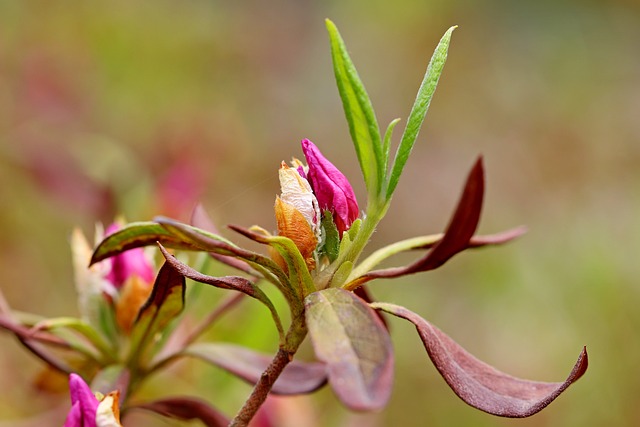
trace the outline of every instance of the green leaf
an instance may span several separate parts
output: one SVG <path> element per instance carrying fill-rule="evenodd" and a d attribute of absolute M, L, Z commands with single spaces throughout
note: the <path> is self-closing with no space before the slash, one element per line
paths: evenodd
<path fill-rule="evenodd" d="M 152 222 L 138 222 L 128 224 L 123 228 L 105 238 L 94 251 L 90 263 L 92 265 L 105 259 L 121 253 L 127 250 L 139 247 L 154 245 L 158 242 L 162 243 L 166 247 L 177 249 L 192 250 L 197 250 L 197 247 L 173 234 L 158 223 Z"/>
<path fill-rule="evenodd" d="M 389 124 L 385 133 L 384 137 L 383 146 L 384 160 L 384 164 L 387 165 L 389 161 L 389 157 L 392 137 L 395 126 L 400 122 L 400 118 L 396 118 Z"/>
<path fill-rule="evenodd" d="M 384 162 L 380 132 L 373 108 L 368 95 L 349 56 L 345 44 L 333 22 L 326 20 L 326 24 L 330 39 L 334 71 L 338 88 L 342 101 L 350 132 L 364 178 L 369 197 L 377 197 L 382 187 L 386 166 Z"/>
<path fill-rule="evenodd" d="M 324 243 L 321 250 L 326 255 L 331 263 L 338 258 L 340 241 L 339 234 L 330 211 L 325 211 L 323 214 L 321 224 L 324 231 Z"/>
<path fill-rule="evenodd" d="M 346 406 L 354 410 L 374 410 L 384 407 L 390 395 L 393 379 L 393 351 L 388 332 L 374 311 L 362 300 L 352 293 L 336 288 L 330 288 L 309 294 L 305 301 L 307 324 L 315 352 L 319 360 L 325 362 L 328 368 L 329 381 L 335 393 Z"/>
<path fill-rule="evenodd" d="M 393 193 L 417 138 L 420 129 L 428 110 L 430 103 L 435 91 L 446 61 L 448 49 L 453 30 L 458 27 L 453 26 L 444 35 L 437 46 L 429 64 L 415 101 L 394 160 L 393 166 L 388 181 L 386 196 L 386 200 L 389 201 Z"/>
<path fill-rule="evenodd" d="M 131 336 L 132 350 L 132 358 L 140 358 L 146 356 L 147 348 L 150 342 L 155 339 L 155 335 L 162 332 L 169 324 L 175 318 L 181 313 L 184 307 L 185 279 L 175 268 L 165 261 L 158 274 L 151 295 L 142 307 L 134 324 Z"/>
<path fill-rule="evenodd" d="M 271 363 L 273 357 L 265 354 L 259 353 L 241 346 L 224 343 L 209 343 L 194 344 L 183 351 L 180 355 L 195 357 L 226 370 L 252 384 L 256 384 L 263 373 Z M 302 362 L 294 360 L 288 364 L 270 391 L 275 394 L 286 395 L 293 395 L 313 392 L 326 383 L 327 377 L 325 364 L 314 362 Z"/>

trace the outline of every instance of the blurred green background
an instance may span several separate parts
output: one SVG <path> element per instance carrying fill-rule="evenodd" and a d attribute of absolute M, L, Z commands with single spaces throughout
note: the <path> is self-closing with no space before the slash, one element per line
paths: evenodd
<path fill-rule="evenodd" d="M 436 373 L 411 325 L 392 321 L 397 363 L 395 388 L 388 408 L 377 414 L 348 414 L 327 389 L 312 398 L 294 400 L 320 426 L 633 426 L 640 425 L 640 341 L 640 261 L 640 3 L 634 0 L 530 1 L 487 0 L 239 1 L 72 2 L 0 1 L 0 287 L 13 308 L 53 316 L 76 314 L 68 236 L 75 225 L 90 235 L 96 221 L 109 222 L 120 212 L 129 220 L 146 220 L 160 213 L 186 220 L 194 203 L 200 199 L 219 225 L 230 223 L 275 228 L 272 210 L 279 162 L 301 154 L 298 140 L 310 137 L 351 180 L 364 206 L 364 191 L 333 76 L 324 20 L 328 16 L 339 26 L 372 100 L 382 127 L 397 116 L 406 119 L 431 53 L 447 27 L 457 24 L 444 74 L 417 144 L 389 211 L 370 248 L 403 238 L 442 231 L 475 156 L 484 154 L 488 189 L 480 232 L 489 233 L 525 223 L 529 234 L 507 246 L 462 254 L 435 273 L 371 284 L 377 298 L 405 305 L 433 322 L 478 357 L 515 376 L 556 382 L 565 379 L 583 345 L 589 346 L 590 368 L 584 377 L 542 413 L 525 420 L 498 419 L 461 403 Z M 60 425 L 68 396 L 40 390 L 35 384 L 43 366 L 3 332 L 0 338 L 0 426 Z M 184 363 L 149 387 L 148 395 L 193 391 L 232 414 L 250 389 L 210 366 Z M 274 349 L 272 326 L 262 309 L 248 301 L 210 333 L 209 338 L 241 342 L 270 352 Z M 179 424 L 140 414 L 130 425 L 170 426 Z M 205 290 L 199 311 L 222 296 L 217 290 Z M 290 425 L 305 426 L 304 416 Z"/>

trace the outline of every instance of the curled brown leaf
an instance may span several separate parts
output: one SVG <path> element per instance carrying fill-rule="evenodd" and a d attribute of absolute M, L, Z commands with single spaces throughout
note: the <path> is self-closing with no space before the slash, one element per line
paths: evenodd
<path fill-rule="evenodd" d="M 477 359 L 435 326 L 406 308 L 388 303 L 374 303 L 373 307 L 405 319 L 414 324 L 422 340 L 428 354 L 436 368 L 454 392 L 469 405 L 488 413 L 504 417 L 520 418 L 530 416 L 542 410 L 554 400 L 568 387 L 580 378 L 587 371 L 588 359 L 586 348 L 584 348 L 567 379 L 562 382 L 540 382 L 521 379 L 508 375 Z"/>

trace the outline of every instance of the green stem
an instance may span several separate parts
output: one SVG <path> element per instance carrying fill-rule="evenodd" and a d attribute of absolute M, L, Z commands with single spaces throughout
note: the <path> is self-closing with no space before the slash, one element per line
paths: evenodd
<path fill-rule="evenodd" d="M 403 240 L 384 247 L 374 252 L 358 265 L 349 276 L 345 283 L 347 283 L 367 273 L 384 260 L 398 253 L 423 247 L 427 247 L 436 243 L 442 238 L 443 233 L 417 237 Z"/>
<path fill-rule="evenodd" d="M 339 267 L 348 260 L 355 264 L 375 230 L 378 224 L 385 215 L 389 205 L 386 203 L 379 205 L 377 201 L 369 203 L 366 210 L 367 214 L 363 221 L 360 229 L 353 241 L 346 251 L 340 253 L 335 261 L 321 272 L 316 281 L 316 285 L 317 289 L 324 289 L 330 285 L 334 275 Z"/>

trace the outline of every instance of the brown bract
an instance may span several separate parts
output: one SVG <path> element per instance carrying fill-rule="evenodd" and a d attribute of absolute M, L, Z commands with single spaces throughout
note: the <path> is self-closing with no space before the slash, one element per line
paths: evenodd
<path fill-rule="evenodd" d="M 299 250 L 309 270 L 315 269 L 315 261 L 313 255 L 317 245 L 318 241 L 310 224 L 300 211 L 293 206 L 281 200 L 281 198 L 277 196 L 274 208 L 278 231 L 278 235 L 291 239 Z M 276 257 L 275 261 L 280 263 L 281 267 L 286 270 L 286 265 L 282 265 L 284 263 Z"/>
<path fill-rule="evenodd" d="M 119 299 L 116 304 L 116 320 L 121 329 L 128 334 L 130 332 L 134 322 L 141 308 L 150 296 L 152 289 L 152 285 L 146 282 L 137 275 L 133 275 L 127 279 L 120 291 Z"/>

